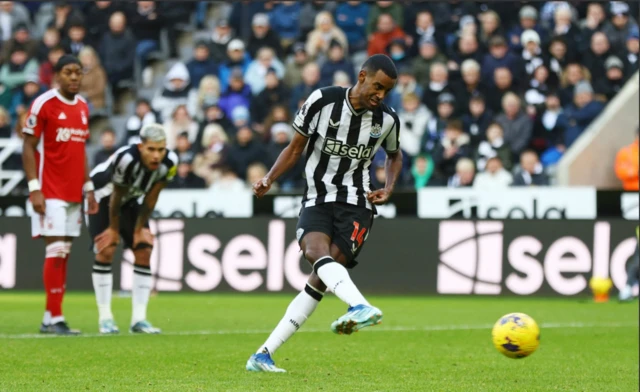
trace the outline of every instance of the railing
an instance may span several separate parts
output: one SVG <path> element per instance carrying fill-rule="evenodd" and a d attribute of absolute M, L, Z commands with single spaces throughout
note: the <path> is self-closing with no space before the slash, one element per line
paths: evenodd
<path fill-rule="evenodd" d="M 10 138 L 5 139 L 0 139 L 0 196 L 6 196 L 10 194 L 10 192 L 14 190 L 24 177 L 24 172 L 21 170 L 6 170 L 2 167 L 5 161 L 6 161 L 10 158 L 12 154 L 20 152 L 23 144 L 22 140 Z"/>

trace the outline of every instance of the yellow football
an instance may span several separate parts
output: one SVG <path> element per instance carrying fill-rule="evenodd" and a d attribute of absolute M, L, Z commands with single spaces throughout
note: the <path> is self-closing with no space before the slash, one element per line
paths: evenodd
<path fill-rule="evenodd" d="M 534 319 L 523 313 L 510 313 L 500 318 L 495 324 L 492 331 L 492 336 L 493 344 L 499 352 L 508 357 L 516 359 L 526 357 L 533 353 L 539 347 L 540 339 L 540 330 Z"/>

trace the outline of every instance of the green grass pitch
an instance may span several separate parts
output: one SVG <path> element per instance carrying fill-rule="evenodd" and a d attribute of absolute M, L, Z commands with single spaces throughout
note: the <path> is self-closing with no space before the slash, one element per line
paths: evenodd
<path fill-rule="evenodd" d="M 120 336 L 97 336 L 97 312 L 93 293 L 69 293 L 65 300 L 65 314 L 71 325 L 84 331 L 83 337 L 40 337 L 37 333 L 42 314 L 43 294 L 0 292 L 0 391 L 411 391 L 637 391 L 639 360 L 638 303 L 622 304 L 615 303 L 595 304 L 585 300 L 568 299 L 427 297 L 370 297 L 370 301 L 384 311 L 383 323 L 350 336 L 333 335 L 329 329 L 330 323 L 346 311 L 346 307 L 331 294 L 324 299 L 316 312 L 293 338 L 275 354 L 276 364 L 289 372 L 282 374 L 258 374 L 244 371 L 246 360 L 256 350 L 283 315 L 292 295 L 161 294 L 150 300 L 149 319 L 165 332 L 158 336 L 133 336 L 127 332 L 130 316 L 130 298 L 114 298 L 114 313 L 122 331 Z M 497 352 L 490 341 L 491 326 L 501 315 L 512 312 L 525 312 L 541 325 L 541 346 L 531 357 L 518 360 L 508 359 Z"/>

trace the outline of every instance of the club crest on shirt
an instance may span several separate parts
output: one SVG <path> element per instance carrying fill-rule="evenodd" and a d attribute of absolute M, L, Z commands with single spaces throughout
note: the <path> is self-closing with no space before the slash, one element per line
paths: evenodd
<path fill-rule="evenodd" d="M 28 128 L 32 128 L 36 127 L 37 123 L 37 116 L 34 114 L 30 114 L 32 115 L 29 115 L 26 121 L 26 127 Z"/>
<path fill-rule="evenodd" d="M 372 128 L 371 126 L 370 136 L 374 138 L 379 138 L 382 134 L 382 126 L 379 124 L 373 124 Z"/>

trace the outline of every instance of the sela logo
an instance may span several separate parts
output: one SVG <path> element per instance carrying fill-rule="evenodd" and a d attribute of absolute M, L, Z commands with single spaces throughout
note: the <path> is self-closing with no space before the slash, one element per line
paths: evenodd
<path fill-rule="evenodd" d="M 17 235 L 10 233 L 0 236 L 0 288 L 9 289 L 15 287 L 16 277 L 17 242 Z"/>
<path fill-rule="evenodd" d="M 438 266 L 437 291 L 442 294 L 500 294 L 503 288 L 518 295 L 528 295 L 538 292 L 545 282 L 555 292 L 562 295 L 573 295 L 580 294 L 588 288 L 588 279 L 592 276 L 611 277 L 616 287 L 620 289 L 626 285 L 626 262 L 636 250 L 637 240 L 631 236 L 617 244 L 611 244 L 610 224 L 606 222 L 594 223 L 593 244 L 587 244 L 575 236 L 559 237 L 546 247 L 542 242 L 533 236 L 525 235 L 514 238 L 510 243 L 505 244 L 503 235 L 504 223 L 489 221 L 480 222 L 460 221 L 442 221 L 439 226 L 439 240 L 440 262 Z M 512 272 L 507 275 L 503 272 L 506 267 Z"/>
<path fill-rule="evenodd" d="M 57 132 L 56 139 L 57 142 L 68 142 L 69 140 L 73 141 L 84 142 L 89 134 L 89 130 L 84 130 L 69 128 L 59 128 L 55 131 Z"/>
<path fill-rule="evenodd" d="M 471 196 L 464 198 L 448 199 L 449 210 L 448 211 L 448 217 L 457 217 L 472 218 L 477 217 L 483 219 L 531 219 L 535 218 L 544 219 L 566 219 L 566 208 L 551 207 L 547 209 L 540 209 L 538 205 L 538 199 L 531 200 L 531 205 L 514 206 L 506 211 L 501 211 L 504 207 L 497 205 L 493 206 L 485 205 L 481 205 L 477 197 Z M 478 207 L 483 207 L 480 212 Z"/>
<path fill-rule="evenodd" d="M 372 155 L 373 147 L 368 147 L 364 145 L 350 146 L 342 143 L 342 141 L 330 138 L 327 138 L 323 146 L 323 152 L 332 155 L 344 157 L 348 157 L 352 159 L 369 159 Z"/>

